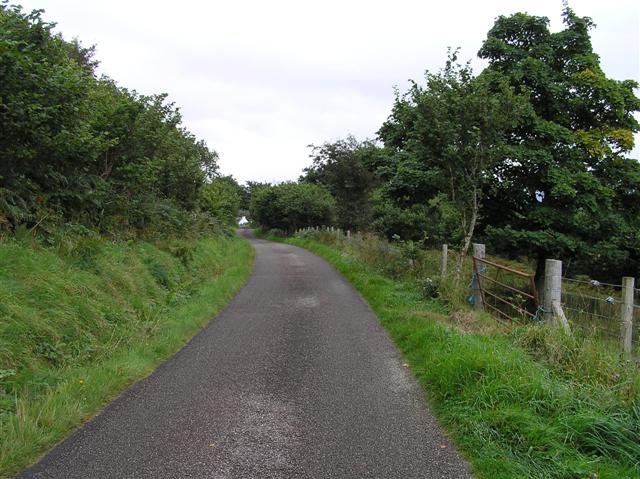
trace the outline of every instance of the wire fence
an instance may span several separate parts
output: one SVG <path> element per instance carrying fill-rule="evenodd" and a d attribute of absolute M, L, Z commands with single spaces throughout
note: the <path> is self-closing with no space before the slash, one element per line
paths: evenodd
<path fill-rule="evenodd" d="M 624 280 L 625 285 L 598 281 L 591 279 L 561 277 L 561 263 L 555 260 L 551 263 L 560 263 L 555 283 L 553 270 L 548 271 L 549 283 L 545 280 L 545 293 L 550 295 L 543 305 L 538 295 L 534 275 L 509 266 L 473 256 L 474 270 L 472 280 L 473 297 L 481 295 L 482 308 L 502 320 L 559 320 L 566 330 L 574 329 L 607 343 L 612 347 L 631 353 L 640 359 L 640 289 L 633 288 L 633 302 L 629 300 L 631 284 Z M 557 315 L 553 305 L 558 299 L 560 309 Z M 631 318 L 627 315 L 631 307 Z M 481 249 L 484 256 L 484 244 Z"/>
<path fill-rule="evenodd" d="M 484 245 L 478 245 L 483 247 L 481 258 L 474 254 L 469 261 L 463 261 L 462 274 L 472 276 L 470 302 L 489 312 L 498 319 L 510 321 L 549 321 L 556 311 L 542 300 L 547 290 L 537 292 L 537 284 L 530 264 L 484 256 Z M 623 327 L 624 294 L 622 285 L 594 280 L 586 277 L 569 278 L 561 277 L 561 267 L 557 274 L 558 283 L 554 285 L 554 297 L 558 298 L 562 316 L 567 318 L 571 329 L 595 337 L 616 349 L 628 351 L 628 341 L 623 348 L 623 338 L 629 339 Z M 456 254 L 448 249 L 423 251 L 413 241 L 393 244 L 369 234 L 353 233 L 324 227 L 320 228 L 306 228 L 297 232 L 300 237 L 311 235 L 331 244 L 338 242 L 348 254 L 376 267 L 393 277 L 431 278 L 453 272 L 456 265 Z M 632 307 L 631 353 L 640 360 L 640 288 L 633 288 L 634 300 Z"/>
<path fill-rule="evenodd" d="M 562 304 L 564 312 L 577 327 L 590 330 L 604 336 L 614 338 L 619 337 L 620 328 L 619 319 L 622 313 L 621 285 L 605 284 L 599 283 L 595 286 L 586 282 L 568 279 L 564 278 L 562 284 Z"/>
<path fill-rule="evenodd" d="M 593 334 L 605 341 L 615 343 L 621 343 L 623 309 L 624 311 L 623 290 L 622 285 L 591 280 L 584 280 L 568 278 L 562 278 L 561 302 L 563 310 L 574 328 L 579 328 L 584 331 Z M 640 340 L 638 328 L 640 321 L 640 297 L 639 290 L 634 288 L 635 298 L 632 314 L 632 352 L 640 353 Z"/>

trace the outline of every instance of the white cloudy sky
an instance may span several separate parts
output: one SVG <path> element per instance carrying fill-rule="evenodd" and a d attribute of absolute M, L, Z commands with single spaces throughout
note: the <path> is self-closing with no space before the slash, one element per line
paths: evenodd
<path fill-rule="evenodd" d="M 352 134 L 362 139 L 371 138 L 388 115 L 393 99 L 393 85 L 406 89 L 408 79 L 421 79 L 425 70 L 437 70 L 444 64 L 447 46 L 461 47 L 462 59 L 472 59 L 476 70 L 484 65 L 474 57 L 496 17 L 519 11 L 550 17 L 552 30 L 561 29 L 562 0 L 411 1 L 403 0 L 244 1 L 84 0 L 17 0 L 25 9 L 44 8 L 46 20 L 55 21 L 66 38 L 79 37 L 85 45 L 96 44 L 100 69 L 126 87 L 148 94 L 165 92 L 181 107 L 186 127 L 220 153 L 222 172 L 242 180 L 278 181 L 297 178 L 309 162 L 307 144 L 333 140 Z M 616 79 L 639 79 L 640 37 L 639 2 L 632 0 L 571 0 L 571 7 L 580 15 L 590 15 L 598 26 L 591 35 L 606 74 Z"/>

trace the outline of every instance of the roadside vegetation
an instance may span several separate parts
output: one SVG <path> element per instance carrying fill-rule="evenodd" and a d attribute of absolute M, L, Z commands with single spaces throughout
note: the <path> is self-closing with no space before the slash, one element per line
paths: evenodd
<path fill-rule="evenodd" d="M 326 259 L 351 281 L 371 306 L 396 343 L 421 384 L 438 419 L 453 438 L 479 478 L 637 478 L 640 472 L 640 371 L 637 366 L 591 337 L 577 332 L 571 337 L 538 324 L 503 324 L 485 314 L 472 311 L 464 303 L 466 288 L 455 289 L 450 280 L 438 278 L 437 253 L 431 252 L 417 253 L 410 248 L 390 248 L 389 243 L 368 234 L 350 238 L 330 232 L 306 232 L 286 239 L 272 238 L 306 248 Z"/>
<path fill-rule="evenodd" d="M 32 239 L 15 238 L 0 244 L 0 417 L 0 477 L 6 477 L 27 465 L 93 415 L 129 385 L 149 374 L 162 361 L 179 349 L 227 303 L 245 282 L 251 271 L 253 251 L 247 241 L 231 235 L 220 234 L 191 240 L 111 242 L 99 237 L 76 239 L 56 248 L 34 245 Z"/>
<path fill-rule="evenodd" d="M 179 109 L 163 95 L 143 95 L 123 87 L 105 75 L 98 76 L 92 47 L 83 47 L 79 40 L 67 41 L 54 32 L 54 25 L 44 20 L 41 10 L 27 13 L 3 0 L 0 4 L 0 477 L 7 477 L 27 465 L 93 415 L 131 383 L 149 374 L 159 363 L 180 348 L 223 307 L 245 282 L 251 271 L 253 252 L 249 243 L 232 233 L 245 192 L 232 177 L 220 175 L 217 154 L 183 127 Z"/>

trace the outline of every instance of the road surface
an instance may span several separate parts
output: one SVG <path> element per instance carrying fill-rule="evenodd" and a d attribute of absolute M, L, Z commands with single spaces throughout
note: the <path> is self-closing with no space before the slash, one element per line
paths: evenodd
<path fill-rule="evenodd" d="M 372 312 L 351 285 L 325 261 L 301 248 L 251 238 L 257 253 L 252 278 L 231 303 L 178 353 L 165 362 L 150 376 L 131 387 L 104 410 L 18 477 L 23 478 L 388 478 L 470 478 L 469 470 L 429 413 L 422 391 L 403 364 L 402 359 Z"/>

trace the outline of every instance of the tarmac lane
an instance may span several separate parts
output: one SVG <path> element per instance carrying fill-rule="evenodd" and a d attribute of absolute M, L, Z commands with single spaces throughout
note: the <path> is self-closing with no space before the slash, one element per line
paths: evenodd
<path fill-rule="evenodd" d="M 95 417 L 46 454 L 40 461 L 20 474 L 18 478 L 139 478 L 471 478 L 468 466 L 452 446 L 429 411 L 422 390 L 403 363 L 401 356 L 371 310 L 352 286 L 328 263 L 302 248 L 256 239 L 245 229 L 257 252 L 252 277 L 231 303 L 180 351 L 166 361 L 150 376 L 132 386 Z"/>

